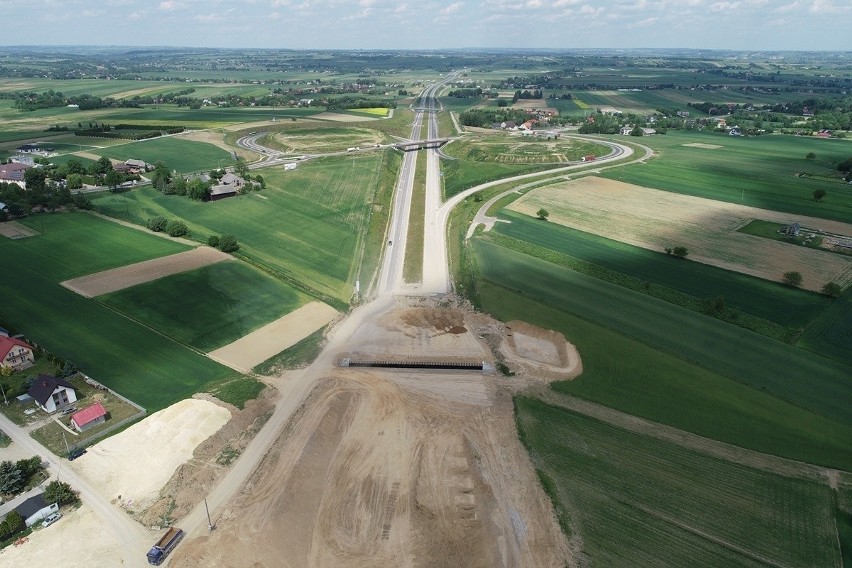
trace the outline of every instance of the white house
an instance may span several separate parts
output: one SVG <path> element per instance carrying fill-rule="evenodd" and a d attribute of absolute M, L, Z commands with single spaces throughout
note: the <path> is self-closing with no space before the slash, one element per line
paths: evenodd
<path fill-rule="evenodd" d="M 8 337 L 8 335 L 0 335 L 0 367 L 9 367 L 16 370 L 24 369 L 30 367 L 34 362 L 33 347 L 19 339 Z"/>
<path fill-rule="evenodd" d="M 47 504 L 43 497 L 42 492 L 27 499 L 13 509 L 18 512 L 24 520 L 26 527 L 30 527 L 35 524 L 43 521 L 46 517 L 59 510 L 59 506 L 57 503 Z"/>
<path fill-rule="evenodd" d="M 33 398 L 37 403 L 45 412 L 50 413 L 54 412 L 58 409 L 69 405 L 77 401 L 76 393 L 72 385 L 64 379 L 55 377 L 48 375 L 40 375 L 28 391 L 29 396 Z"/>

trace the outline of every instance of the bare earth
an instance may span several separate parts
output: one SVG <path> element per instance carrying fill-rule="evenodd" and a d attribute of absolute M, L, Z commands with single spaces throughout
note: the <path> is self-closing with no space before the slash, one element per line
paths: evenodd
<path fill-rule="evenodd" d="M 0 562 L 4 567 L 27 566 L 54 566 L 66 568 L 84 568 L 114 566 L 121 566 L 123 562 L 119 544 L 112 538 L 110 533 L 102 523 L 99 516 L 84 503 L 79 509 L 75 510 L 66 507 L 61 509 L 63 517 L 53 525 L 37 530 L 27 537 L 26 543 L 16 546 L 10 546 L 0 551 Z"/>
<path fill-rule="evenodd" d="M 202 246 L 192 250 L 96 273 L 62 282 L 61 285 L 85 297 L 94 297 L 158 279 L 164 277 L 184 272 L 226 260 L 233 260 L 232 256 L 210 247 Z"/>
<path fill-rule="evenodd" d="M 226 424 L 232 415 L 228 410 L 210 401 L 193 399 L 188 399 L 152 414 L 126 430 L 90 447 L 88 453 L 74 461 L 71 465 L 76 471 L 101 488 L 103 493 L 116 499 L 120 496 L 120 504 L 126 508 L 136 510 L 144 508 L 156 500 L 161 489 L 180 465 L 191 458 L 196 447 Z"/>
<path fill-rule="evenodd" d="M 373 121 L 384 117 L 375 117 L 375 118 L 364 116 L 358 116 L 339 113 L 327 112 L 323 112 L 312 116 L 313 119 L 334 121 L 339 122 L 358 122 Z"/>
<path fill-rule="evenodd" d="M 701 143 L 687 143 L 682 145 L 686 147 L 691 147 L 705 149 L 718 149 L 724 147 L 720 145 Z"/>
<path fill-rule="evenodd" d="M 22 224 L 15 221 L 0 222 L 0 235 L 1 235 L 10 239 L 19 239 L 37 235 L 38 232 Z"/>
<path fill-rule="evenodd" d="M 326 566 L 331 567 L 558 567 L 573 565 L 572 550 L 555 521 L 553 512 L 515 430 L 511 396 L 517 389 L 544 382 L 521 374 L 510 379 L 483 372 L 331 368 L 321 380 L 237 496 L 216 514 L 216 531 L 183 542 L 171 556 L 172 567 Z M 368 357 L 436 357 L 442 345 L 458 344 L 451 357 L 493 360 L 491 352 L 499 348 L 504 336 L 502 324 L 454 306 L 420 305 L 410 300 L 399 300 L 398 310 L 356 332 L 354 350 Z M 550 362 L 562 365 L 562 338 L 532 327 L 524 331 L 538 350 L 556 354 Z M 421 347 L 412 351 L 404 350 L 414 342 Z"/>
<path fill-rule="evenodd" d="M 550 212 L 549 219 L 553 222 L 651 250 L 662 251 L 667 247 L 684 246 L 689 250 L 689 259 L 778 282 L 786 271 L 799 271 L 804 277 L 802 288 L 819 291 L 825 283 L 833 281 L 845 287 L 852 282 L 852 258 L 840 255 L 737 232 L 738 228 L 755 219 L 781 223 L 799 222 L 802 226 L 852 236 L 852 224 L 824 220 L 673 193 L 595 177 L 587 177 L 533 190 L 511 204 L 509 208 L 532 216 L 542 207 Z"/>
<path fill-rule="evenodd" d="M 319 302 L 311 302 L 231 343 L 208 353 L 209 357 L 241 372 L 248 373 L 254 367 L 298 342 L 330 322 L 339 314 L 332 306 Z"/>

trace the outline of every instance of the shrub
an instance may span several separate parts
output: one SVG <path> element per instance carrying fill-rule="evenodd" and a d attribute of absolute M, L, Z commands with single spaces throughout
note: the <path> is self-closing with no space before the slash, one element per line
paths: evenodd
<path fill-rule="evenodd" d="M 782 277 L 782 281 L 785 285 L 793 287 L 799 287 L 802 283 L 803 279 L 801 273 L 796 271 L 790 271 L 784 273 Z"/>
<path fill-rule="evenodd" d="M 62 505 L 72 504 L 78 502 L 78 496 L 71 488 L 69 484 L 56 480 L 55 480 L 46 485 L 43 496 L 46 503 L 58 503 Z"/>
<path fill-rule="evenodd" d="M 188 233 L 188 229 L 185 223 L 178 220 L 174 220 L 169 222 L 165 229 L 168 234 L 173 237 L 177 237 L 186 236 Z"/>
<path fill-rule="evenodd" d="M 672 249 L 672 254 L 677 257 L 682 258 L 686 257 L 688 254 L 688 249 L 685 247 L 681 246 L 677 246 Z"/>
<path fill-rule="evenodd" d="M 233 235 L 222 235 L 220 238 L 219 247 L 222 252 L 230 253 L 237 251 L 240 247 L 235 236 Z"/>
<path fill-rule="evenodd" d="M 216 235 L 212 235 L 208 238 L 207 242 L 207 245 L 214 248 L 218 248 L 220 245 L 220 237 Z"/>
<path fill-rule="evenodd" d="M 161 232 L 165 230 L 167 225 L 167 220 L 161 216 L 156 216 L 158 217 L 149 218 L 146 223 L 147 228 L 152 231 L 157 232 Z"/>
<path fill-rule="evenodd" d="M 0 524 L 0 539 L 5 540 L 21 530 L 24 526 L 24 520 L 18 512 L 13 510 L 6 517 Z"/>
<path fill-rule="evenodd" d="M 842 292 L 842 289 L 840 285 L 834 282 L 828 282 L 822 287 L 821 292 L 825 295 L 834 298 L 839 297 Z"/>

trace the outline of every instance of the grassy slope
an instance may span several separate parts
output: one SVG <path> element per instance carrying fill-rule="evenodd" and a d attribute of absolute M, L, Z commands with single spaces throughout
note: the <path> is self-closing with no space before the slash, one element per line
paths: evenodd
<path fill-rule="evenodd" d="M 483 277 L 515 290 L 521 290 L 528 296 L 618 331 L 657 349 L 662 350 L 800 406 L 845 423 L 852 423 L 852 408 L 846 402 L 852 399 L 852 386 L 848 379 L 852 374 L 852 368 L 726 323 L 570 270 L 478 240 L 475 247 Z"/>
<path fill-rule="evenodd" d="M 842 182 L 800 178 L 796 174 L 803 172 L 832 174 L 836 163 L 846 159 L 852 154 L 852 146 L 847 141 L 788 136 L 738 137 L 707 135 L 674 132 L 665 136 L 646 138 L 642 141 L 659 150 L 659 157 L 642 166 L 606 171 L 603 176 L 639 185 L 729 202 L 740 203 L 767 209 L 848 222 L 852 217 L 852 194 Z M 686 147 L 682 144 L 696 142 L 723 146 L 716 149 Z M 812 200 L 815 189 L 825 189 L 828 195 L 820 202 Z M 805 160 L 806 153 L 813 151 L 817 156 L 817 160 Z"/>
<path fill-rule="evenodd" d="M 140 159 L 152 164 L 162 161 L 168 166 L 169 170 L 176 170 L 180 172 L 192 172 L 217 168 L 220 164 L 229 165 L 233 162 L 231 154 L 220 148 L 211 144 L 171 137 L 164 137 L 155 139 L 145 140 L 93 151 L 97 154 L 120 160 L 135 159 Z"/>
<path fill-rule="evenodd" d="M 132 318 L 152 327 L 169 336 L 203 351 L 208 351 L 225 345 L 294 310 L 308 301 L 307 296 L 251 266 L 240 262 L 222 262 L 136 286 L 99 297 L 101 301 Z"/>
<path fill-rule="evenodd" d="M 335 158 L 304 164 L 294 171 L 285 172 L 279 169 L 262 170 L 268 188 L 257 194 L 246 195 L 211 203 L 201 203 L 177 196 L 165 196 L 152 189 L 144 189 L 117 195 L 104 195 L 92 200 L 97 208 L 107 214 L 142 224 L 149 218 L 160 214 L 168 218 L 179 217 L 186 221 L 195 239 L 206 240 L 208 235 L 230 233 L 236 235 L 241 245 L 240 256 L 302 285 L 324 299 L 337 302 L 339 307 L 349 300 L 358 267 L 357 256 L 369 223 L 373 199 L 384 178 L 383 158 L 380 153 L 362 156 Z"/>
<path fill-rule="evenodd" d="M 419 152 L 417 158 L 411 206 L 409 212 L 409 221 L 406 242 L 406 251 L 403 269 L 403 281 L 411 283 L 422 281 L 424 247 L 426 180 L 426 152 Z"/>
<path fill-rule="evenodd" d="M 67 214 L 29 219 L 26 223 L 40 231 L 44 227 L 44 235 L 15 241 L 0 238 L 0 253 L 16 270 L 4 271 L 0 283 L 0 294 L 16 301 L 3 304 L 3 319 L 35 341 L 61 357 L 72 360 L 87 374 L 152 411 L 157 410 L 201 390 L 205 384 L 229 375 L 232 371 L 181 345 L 138 324 L 94 301 L 86 299 L 60 286 L 58 282 L 64 279 L 176 252 L 186 247 L 82 214 Z"/>
<path fill-rule="evenodd" d="M 766 392 L 754 389 L 627 337 L 616 331 L 487 282 L 480 282 L 479 292 L 483 309 L 504 321 L 519 319 L 563 333 L 579 350 L 583 363 L 583 374 L 576 380 L 554 384 L 554 388 L 622 411 L 736 445 L 793 459 L 847 469 L 852 468 L 852 450 L 847 441 L 852 435 L 852 426 L 842 424 L 773 397 Z"/>
<path fill-rule="evenodd" d="M 519 429 L 537 467 L 550 478 L 559 501 L 568 512 L 583 543 L 583 551 L 595 566 L 618 567 L 694 566 L 699 567 L 763 566 L 758 557 L 785 566 L 836 566 L 840 558 L 834 531 L 831 490 L 824 485 L 781 477 L 709 457 L 675 445 L 632 433 L 529 398 L 516 399 Z"/>

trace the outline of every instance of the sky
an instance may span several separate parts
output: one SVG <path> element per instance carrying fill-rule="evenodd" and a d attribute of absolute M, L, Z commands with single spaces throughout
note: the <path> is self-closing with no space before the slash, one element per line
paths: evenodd
<path fill-rule="evenodd" d="M 0 45 L 88 45 L 342 49 L 563 48 L 679 48 L 753 50 L 813 50 L 852 51 L 852 0 L 365 0 L 0 0 L 0 9 L 5 21 L 21 23 L 6 27 L 0 37 Z"/>

